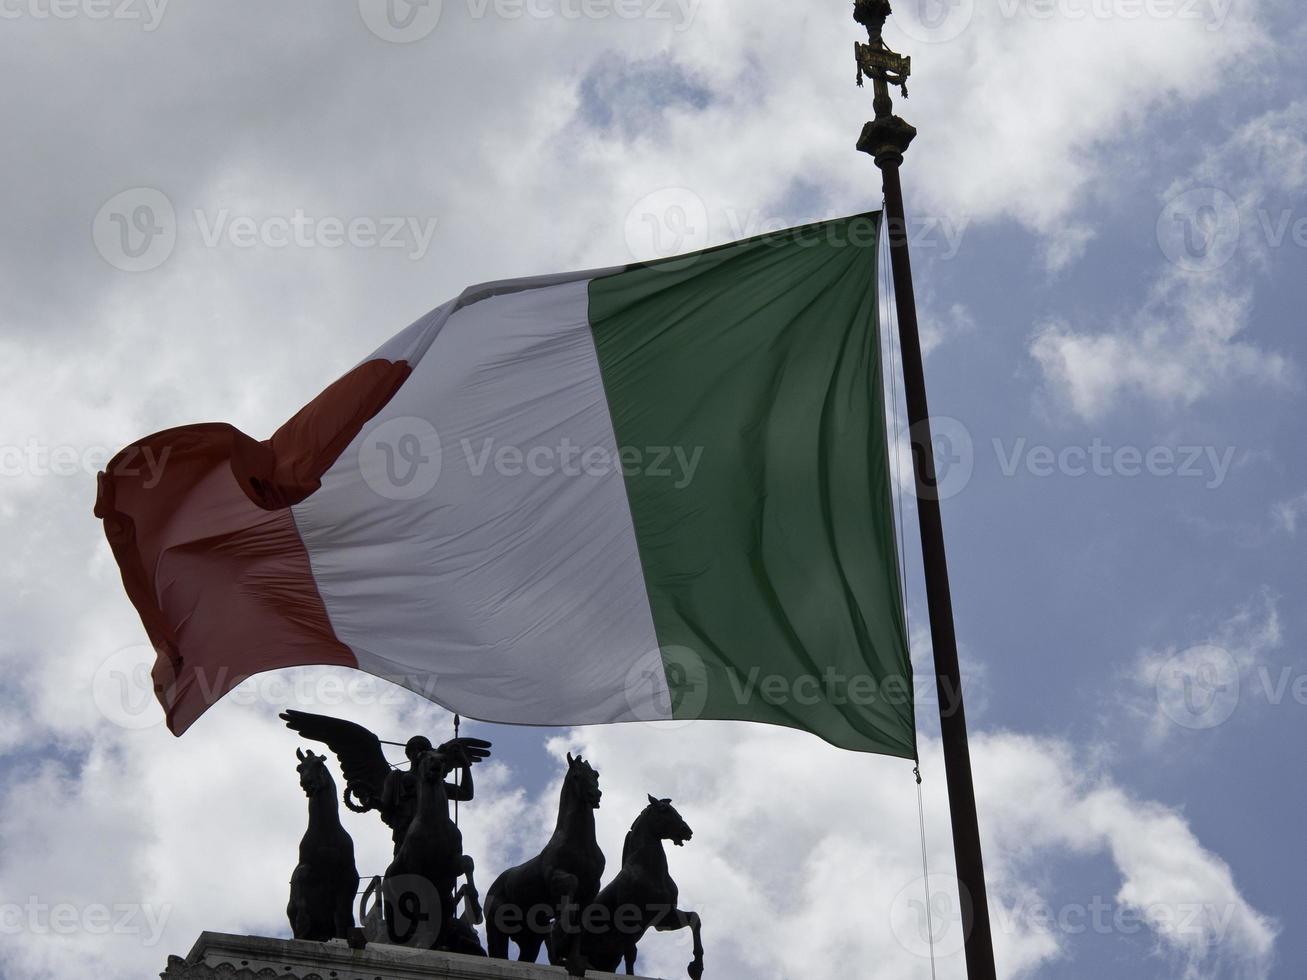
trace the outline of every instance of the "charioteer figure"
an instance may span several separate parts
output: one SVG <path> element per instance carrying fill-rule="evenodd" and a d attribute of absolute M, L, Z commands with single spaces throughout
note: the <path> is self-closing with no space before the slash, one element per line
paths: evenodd
<path fill-rule="evenodd" d="M 310 739 L 328 744 L 338 759 L 347 784 L 342 799 L 348 809 L 360 813 L 375 810 L 391 831 L 394 850 L 398 850 L 416 812 L 418 763 L 427 752 L 435 751 L 446 761 L 443 777 L 456 772 L 455 781 L 445 781 L 445 792 L 449 801 L 466 802 L 474 798 L 472 765 L 490 756 L 491 743 L 482 739 L 463 737 L 450 740 L 435 748 L 427 737 L 418 734 L 403 744 L 410 769 L 394 768 L 385 758 L 380 738 L 366 728 L 350 721 L 289 709 L 280 715 L 290 729 Z"/>
<path fill-rule="evenodd" d="M 449 771 L 457 774 L 453 782 L 445 781 L 445 790 L 448 800 L 458 802 L 472 801 L 474 794 L 472 763 L 486 756 L 469 754 L 475 750 L 461 743 L 470 742 L 481 743 L 482 740 L 457 739 L 444 743 L 436 750 L 428 738 L 420 735 L 409 739 L 405 746 L 405 755 L 411 765 L 408 770 L 392 769 L 387 773 L 378 798 L 361 809 L 376 809 L 384 822 L 392 829 L 393 848 L 397 851 L 417 810 L 418 788 L 417 781 L 418 763 L 427 752 L 437 751 L 445 760 Z M 487 750 L 489 743 L 483 743 Z"/>
<path fill-rule="evenodd" d="M 381 740 L 368 729 L 349 721 L 287 709 L 280 717 L 297 733 L 328 745 L 337 757 L 346 781 L 342 802 L 355 813 L 376 810 L 391 832 L 395 854 L 381 887 L 386 937 L 391 943 L 484 954 L 474 928 L 482 919 L 471 857 L 463 853 L 461 832 L 449 813 L 449 802 L 470 801 L 474 794 L 471 766 L 490 755 L 489 741 L 459 736 L 436 747 L 425 736 L 415 736 L 403 745 L 410 767 L 406 770 L 392 767 L 384 757 Z M 460 917 L 454 909 L 461 900 L 465 910 Z M 445 778 L 455 772 L 453 783 Z"/>

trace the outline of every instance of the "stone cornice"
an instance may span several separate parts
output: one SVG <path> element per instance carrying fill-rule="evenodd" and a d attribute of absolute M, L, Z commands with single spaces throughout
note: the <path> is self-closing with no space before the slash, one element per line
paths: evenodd
<path fill-rule="evenodd" d="M 568 976 L 562 967 L 527 964 L 433 951 L 420 951 L 383 944 L 371 944 L 357 951 L 338 939 L 327 943 L 203 932 L 186 958 L 171 956 L 160 980 L 434 980 L 562 980 Z M 609 978 L 612 974 L 587 973 L 588 978 Z"/>

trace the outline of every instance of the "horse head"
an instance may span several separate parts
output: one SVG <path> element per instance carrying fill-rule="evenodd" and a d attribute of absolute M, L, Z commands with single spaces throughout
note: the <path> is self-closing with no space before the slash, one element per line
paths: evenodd
<path fill-rule="evenodd" d="M 419 784 L 433 785 L 442 782 L 451 765 L 451 760 L 443 753 L 434 749 L 428 749 L 418 754 L 414 763 L 414 770 L 417 775 Z"/>
<path fill-rule="evenodd" d="M 568 769 L 565 784 L 572 792 L 576 793 L 582 802 L 591 809 L 599 809 L 602 795 L 599 785 L 599 772 L 579 756 L 574 758 L 569 751 L 567 755 Z"/>
<path fill-rule="evenodd" d="M 303 749 L 297 749 L 297 757 L 300 761 L 296 768 L 300 776 L 300 784 L 307 797 L 312 797 L 325 787 L 330 788 L 334 795 L 334 782 L 326 765 L 326 756 L 314 754 L 311 750 L 306 753 Z"/>
<path fill-rule="evenodd" d="M 649 794 L 649 805 L 645 808 L 632 826 L 632 832 L 639 830 L 663 840 L 670 840 L 677 846 L 683 846 L 684 842 L 692 838 L 693 831 L 673 806 L 670 799 L 658 799 Z"/>

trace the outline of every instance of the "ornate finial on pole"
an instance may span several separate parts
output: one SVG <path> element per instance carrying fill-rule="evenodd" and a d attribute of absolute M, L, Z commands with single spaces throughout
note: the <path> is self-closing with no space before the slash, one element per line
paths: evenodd
<path fill-rule="evenodd" d="M 916 129 L 894 114 L 889 89 L 892 84 L 900 87 L 904 99 L 908 96 L 907 81 L 911 73 L 911 59 L 892 51 L 882 38 L 884 24 L 892 12 L 890 0 L 855 0 L 854 19 L 867 29 L 869 40 L 866 44 L 854 42 L 858 85 L 862 85 L 865 76 L 873 80 L 875 120 L 866 124 L 857 148 L 872 155 L 880 167 L 889 162 L 901 162 L 903 154 L 916 135 Z"/>

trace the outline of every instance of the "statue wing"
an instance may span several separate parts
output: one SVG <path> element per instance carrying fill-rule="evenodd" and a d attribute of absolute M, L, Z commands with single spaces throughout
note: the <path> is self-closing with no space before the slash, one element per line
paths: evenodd
<path fill-rule="evenodd" d="M 279 715 L 290 729 L 309 739 L 326 743 L 337 757 L 349 791 L 366 807 L 378 806 L 386 778 L 391 769 L 383 754 L 380 741 L 374 733 L 360 725 L 346 720 L 289 709 Z"/>

